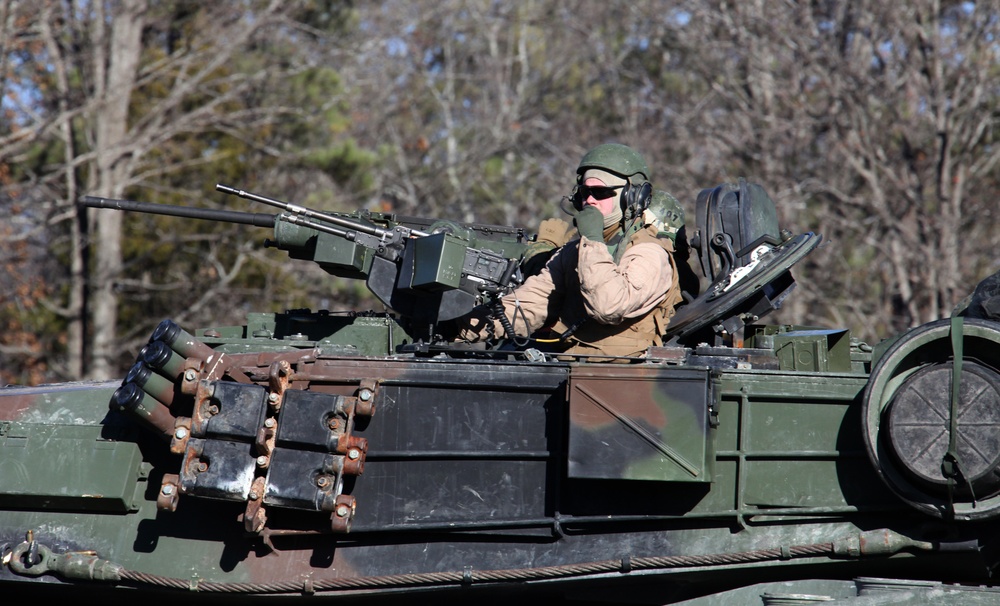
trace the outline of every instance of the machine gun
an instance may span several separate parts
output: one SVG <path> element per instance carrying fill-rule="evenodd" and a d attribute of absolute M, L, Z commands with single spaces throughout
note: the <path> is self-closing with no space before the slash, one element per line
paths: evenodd
<path fill-rule="evenodd" d="M 284 211 L 275 215 L 195 208 L 86 196 L 78 203 L 88 207 L 168 215 L 273 228 L 273 239 L 265 240 L 264 245 L 286 251 L 291 258 L 313 261 L 331 275 L 364 280 L 372 293 L 387 306 L 418 327 L 426 327 L 462 316 L 477 306 L 507 293 L 520 282 L 519 261 L 528 246 L 523 230 L 510 227 L 437 221 L 391 214 L 358 212 L 354 215 L 322 212 L 219 184 L 216 190 L 280 208 Z"/>

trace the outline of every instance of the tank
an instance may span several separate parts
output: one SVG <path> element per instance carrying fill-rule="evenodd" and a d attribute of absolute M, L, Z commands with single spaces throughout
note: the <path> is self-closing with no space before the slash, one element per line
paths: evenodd
<path fill-rule="evenodd" d="M 794 291 L 793 267 L 818 248 L 821 235 L 779 230 L 774 204 L 760 185 L 742 181 L 701 191 L 692 217 L 675 235 L 686 296 L 658 345 L 634 359 L 568 356 L 531 341 L 466 344 L 449 337 L 456 320 L 476 308 L 496 309 L 498 298 L 524 280 L 531 256 L 547 252 L 522 229 L 366 213 L 323 213 L 221 185 L 219 190 L 282 208 L 276 215 L 192 209 L 94 197 L 80 202 L 90 207 L 241 223 L 273 230 L 266 243 L 343 279 L 363 280 L 389 311 L 263 311 L 213 327 L 182 327 L 165 317 L 121 380 L 0 388 L 0 595 L 12 599 L 73 600 L 109 604 L 178 601 L 195 604 L 375 604 L 544 602 L 558 604 L 998 604 L 1000 593 L 991 585 L 1000 532 L 1000 273 L 981 282 L 953 315 L 868 345 L 841 328 L 763 322 Z"/>

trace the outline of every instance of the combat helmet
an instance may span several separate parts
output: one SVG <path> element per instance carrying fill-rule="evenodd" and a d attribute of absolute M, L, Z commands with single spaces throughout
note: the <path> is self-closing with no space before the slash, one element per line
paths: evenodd
<path fill-rule="evenodd" d="M 654 190 L 651 195 L 645 213 L 647 224 L 656 226 L 658 232 L 657 237 L 665 237 L 676 243 L 678 231 L 685 225 L 685 212 L 677 200 L 671 193 L 661 190 Z"/>
<path fill-rule="evenodd" d="M 581 160 L 576 172 L 579 178 L 585 171 L 592 168 L 601 169 L 621 176 L 634 185 L 649 181 L 649 169 L 643 157 L 636 151 L 628 146 L 616 143 L 605 143 L 597 146 L 586 153 Z"/>
<path fill-rule="evenodd" d="M 648 203 L 651 192 L 651 185 L 649 181 L 649 169 L 641 154 L 626 145 L 615 143 L 606 143 L 593 148 L 583 156 L 577 169 L 577 189 L 583 182 L 583 176 L 589 170 L 594 169 L 608 172 L 625 180 L 625 186 L 621 192 L 619 200 L 624 222 L 630 221 L 640 216 Z M 582 203 L 575 190 L 572 197 L 574 205 L 579 211 Z"/>

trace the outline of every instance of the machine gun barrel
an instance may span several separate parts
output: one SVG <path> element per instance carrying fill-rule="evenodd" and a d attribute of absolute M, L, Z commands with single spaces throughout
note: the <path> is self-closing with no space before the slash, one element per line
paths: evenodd
<path fill-rule="evenodd" d="M 444 223 L 442 228 L 432 222 L 426 231 L 419 229 L 424 224 L 404 225 L 394 218 L 379 218 L 325 213 L 217 183 L 218 191 L 280 208 L 286 211 L 275 215 L 183 207 L 87 196 L 78 203 L 90 207 L 168 215 L 273 228 L 274 240 L 265 240 L 264 245 L 286 251 L 291 258 L 312 261 L 329 274 L 340 277 L 365 280 L 369 289 L 380 301 L 417 325 L 427 327 L 461 316 L 483 301 L 500 297 L 522 280 L 515 275 L 524 245 L 519 241 L 485 240 L 481 245 L 472 231 L 461 224 Z M 486 234 L 500 233 L 488 226 L 479 232 Z"/>
<path fill-rule="evenodd" d="M 165 215 L 251 225 L 255 226 L 273 228 L 275 224 L 276 215 L 209 209 L 194 208 L 128 200 L 113 199 L 91 196 L 85 196 L 78 203 L 84 206 L 97 208 Z"/>
<path fill-rule="evenodd" d="M 215 189 L 221 192 L 277 207 L 299 216 L 313 218 L 351 230 L 362 232 L 378 238 L 386 238 L 392 235 L 392 231 L 312 209 L 234 188 L 221 184 L 217 184 Z M 314 228 L 321 228 L 317 223 L 298 220 L 289 221 Z M 417 237 L 429 235 L 427 233 L 417 230 L 410 229 L 407 235 Z M 329 232 L 344 237 L 349 237 L 345 232 Z"/>

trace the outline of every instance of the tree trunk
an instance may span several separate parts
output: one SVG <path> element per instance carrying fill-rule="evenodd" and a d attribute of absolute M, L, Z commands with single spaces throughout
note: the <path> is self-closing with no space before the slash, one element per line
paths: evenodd
<path fill-rule="evenodd" d="M 71 234 L 70 282 L 68 298 L 65 312 L 67 317 L 67 358 L 64 373 L 75 380 L 81 378 L 84 372 L 86 321 L 85 311 L 86 293 L 86 249 L 82 243 L 86 228 L 86 212 L 82 209 L 76 209 L 70 230 Z M 79 194 L 74 159 L 76 155 L 73 120 L 68 101 L 72 95 L 68 75 L 68 60 L 59 44 L 50 24 L 55 22 L 52 4 L 48 4 L 39 23 L 50 59 L 58 92 L 59 134 L 62 140 L 64 164 L 63 168 L 65 195 L 63 204 L 72 209 Z"/>
<path fill-rule="evenodd" d="M 97 97 L 96 128 L 96 163 L 95 192 L 98 196 L 120 198 L 128 182 L 130 157 L 126 151 L 129 101 L 136 80 L 141 48 L 141 38 L 147 7 L 147 0 L 123 0 L 112 17 L 106 78 L 97 85 L 103 88 L 103 95 Z M 90 364 L 86 376 L 91 379 L 107 379 L 112 377 L 117 335 L 118 303 L 114 288 L 122 266 L 121 238 L 122 212 L 93 213 L 94 237 L 91 242 L 95 247 L 91 312 L 92 342 Z M 99 24 L 104 20 L 99 18 L 94 21 Z"/>

